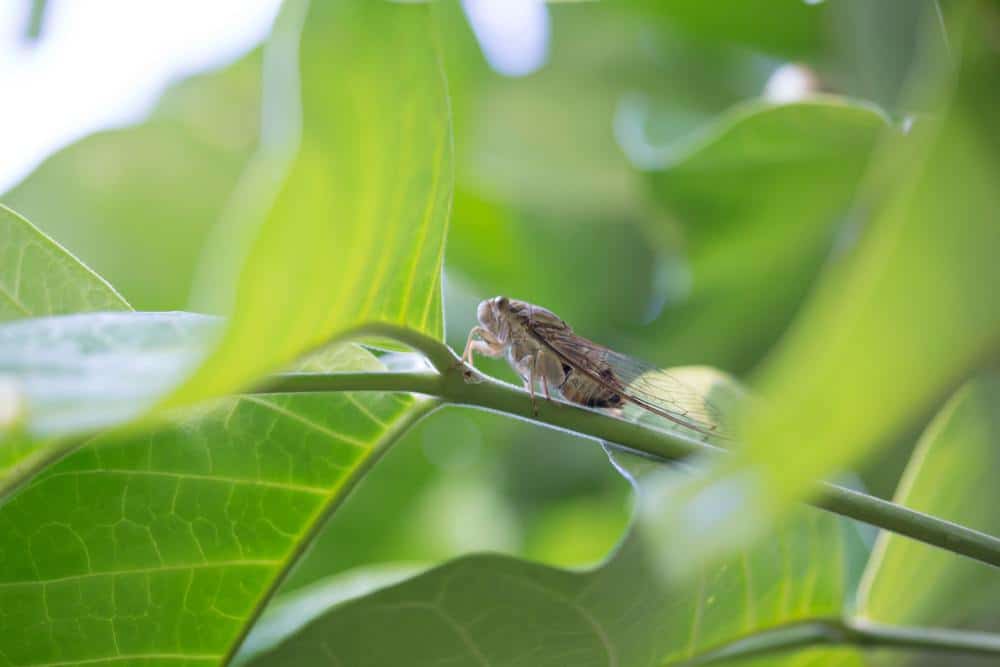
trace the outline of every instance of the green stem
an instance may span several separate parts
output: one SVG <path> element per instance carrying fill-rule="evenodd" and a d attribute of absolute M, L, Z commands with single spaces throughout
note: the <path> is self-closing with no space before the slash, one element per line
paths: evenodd
<path fill-rule="evenodd" d="M 694 438 L 627 421 L 560 401 L 537 400 L 535 410 L 526 391 L 484 375 L 461 364 L 460 360 L 446 345 L 415 332 L 390 325 L 373 325 L 350 333 L 354 336 L 370 335 L 391 337 L 413 347 L 427 356 L 440 373 L 386 373 L 288 374 L 273 376 L 256 391 L 263 393 L 350 391 L 403 391 L 435 396 L 453 404 L 470 406 L 500 412 L 612 443 L 659 460 L 674 461 L 699 455 L 717 455 L 724 450 Z M 1000 568 L 1000 539 L 992 536 L 885 500 L 829 483 L 819 485 L 819 494 L 808 502 L 819 508 L 882 528 Z"/>
<path fill-rule="evenodd" d="M 724 663 L 820 645 L 872 648 L 969 654 L 1000 657 L 1000 636 L 988 633 L 937 628 L 915 628 L 884 625 L 856 619 L 825 619 L 810 622 L 798 623 L 755 634 L 707 652 L 699 656 L 674 664 L 688 666 Z"/>
<path fill-rule="evenodd" d="M 350 329 L 337 336 L 335 340 L 355 340 L 361 338 L 387 338 L 406 345 L 423 354 L 439 373 L 444 374 L 455 370 L 462 365 L 461 359 L 446 345 L 437 340 L 411 329 L 397 325 L 379 322 L 373 322 Z"/>

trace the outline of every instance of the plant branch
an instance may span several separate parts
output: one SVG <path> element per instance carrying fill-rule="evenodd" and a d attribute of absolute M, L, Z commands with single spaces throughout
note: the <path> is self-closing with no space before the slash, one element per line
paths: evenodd
<path fill-rule="evenodd" d="M 526 391 L 484 375 L 466 365 L 444 344 L 416 332 L 389 325 L 375 325 L 356 330 L 350 335 L 387 336 L 411 346 L 427 355 L 440 373 L 379 373 L 285 374 L 273 376 L 262 384 L 256 393 L 355 391 L 404 391 L 435 396 L 449 403 L 495 411 L 615 444 L 637 453 L 662 461 L 674 461 L 701 455 L 717 456 L 725 450 L 681 433 L 661 430 L 560 401 L 538 399 L 536 412 Z M 807 502 L 819 508 L 882 528 L 1000 568 L 1000 538 L 872 496 L 830 483 L 821 483 L 816 496 Z"/>
<path fill-rule="evenodd" d="M 892 626 L 855 619 L 822 619 L 811 622 L 796 623 L 746 637 L 677 664 L 686 666 L 703 665 L 761 656 L 819 645 L 856 647 L 971 654 L 989 656 L 1000 656 L 1000 636 L 988 633 L 938 628 L 924 628 Z"/>
<path fill-rule="evenodd" d="M 439 373 L 444 375 L 462 365 L 461 359 L 446 345 L 436 339 L 411 329 L 390 323 L 374 322 L 350 329 L 336 336 L 335 340 L 355 340 L 367 338 L 387 338 L 406 345 L 423 354 Z"/>

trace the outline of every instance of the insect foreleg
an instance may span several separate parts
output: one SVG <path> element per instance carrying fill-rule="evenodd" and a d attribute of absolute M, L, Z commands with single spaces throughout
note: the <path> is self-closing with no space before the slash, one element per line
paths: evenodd
<path fill-rule="evenodd" d="M 462 361 L 473 367 L 473 352 L 494 358 L 501 356 L 504 351 L 504 345 L 498 340 L 486 329 L 482 327 L 476 326 L 470 331 L 462 357 Z"/>

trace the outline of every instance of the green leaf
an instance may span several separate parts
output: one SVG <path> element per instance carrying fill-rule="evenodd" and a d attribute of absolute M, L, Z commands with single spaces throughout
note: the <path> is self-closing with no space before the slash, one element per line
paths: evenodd
<path fill-rule="evenodd" d="M 260 632 L 279 634 L 272 623 L 289 628 L 283 642 L 249 664 L 313 664 L 333 657 L 348 665 L 434 665 L 450 659 L 458 664 L 485 664 L 578 665 L 646 665 L 691 657 L 756 632 L 805 620 L 838 616 L 852 583 L 843 579 L 847 560 L 857 559 L 860 546 L 850 525 L 815 511 L 800 517 L 769 546 L 747 552 L 715 569 L 705 571 L 693 588 L 669 587 L 649 564 L 637 537 L 623 545 L 611 560 L 593 571 L 577 572 L 555 569 L 507 557 L 482 555 L 459 559 L 406 582 L 312 616 L 304 612 L 296 597 L 275 611 Z M 320 588 L 302 594 L 324 598 L 329 595 Z"/>
<path fill-rule="evenodd" d="M 217 318 L 187 313 L 100 312 L 29 319 L 0 325 L 0 411 L 6 415 L 0 422 L 0 503 L 41 469 L 82 444 L 83 439 L 104 429 L 148 415 L 164 393 L 175 387 L 196 366 L 221 327 Z"/>
<path fill-rule="evenodd" d="M 441 268 L 452 187 L 450 126 L 444 79 L 434 40 L 433 24 L 428 6 L 378 2 L 311 3 L 299 49 L 302 84 L 302 131 L 297 153 L 249 252 L 236 289 L 233 314 L 220 344 L 193 379 L 173 397 L 173 404 L 225 393 L 285 364 L 297 356 L 360 323 L 376 321 L 402 325 L 438 337 L 442 337 Z"/>
<path fill-rule="evenodd" d="M 647 148 L 648 183 L 655 200 L 683 227 L 686 260 L 676 260 L 674 272 L 685 276 L 691 291 L 679 294 L 645 337 L 651 347 L 667 348 L 677 360 L 697 359 L 727 368 L 750 368 L 777 339 L 789 323 L 837 241 L 850 227 L 844 224 L 876 141 L 888 130 L 884 116 L 871 107 L 835 98 L 818 98 L 810 101 L 777 106 L 755 102 L 737 107 L 683 141 L 664 148 Z M 742 334 L 736 338 L 729 333 L 735 325 Z"/>
<path fill-rule="evenodd" d="M 18 319 L 81 311 L 128 310 L 129 306 L 119 294 L 100 277 L 22 217 L 0 205 L 0 321 L 19 320 L 0 327 L 0 496 L 7 485 L 7 473 L 16 466 L 23 465 L 40 452 L 45 443 L 39 440 L 35 422 L 37 406 L 33 405 L 32 382 L 25 383 L 24 372 L 38 354 L 52 361 L 58 354 L 55 348 L 48 348 L 60 334 L 50 328 L 37 329 L 37 322 L 59 322 L 59 317 L 25 321 Z M 85 410 L 78 415 L 90 419 Z M 70 382 L 81 380 L 71 377 Z"/>
<path fill-rule="evenodd" d="M 647 12 L 703 39 L 739 43 L 789 57 L 801 58 L 818 55 L 826 42 L 828 28 L 826 3 L 797 0 L 730 0 L 726 2 L 702 2 L 698 0 L 637 0 L 633 3 L 644 8 Z"/>
<path fill-rule="evenodd" d="M 414 421 L 436 403 L 405 395 L 340 393 L 226 398 L 200 417 L 170 424 L 150 434 L 102 436 L 51 467 L 0 508 L 0 645 L 5 661 L 16 665 L 87 664 L 223 664 L 272 590 L 307 545 L 317 529 L 383 451 Z M 345 369 L 323 364 L 326 371 L 373 367 L 377 362 L 369 356 L 359 364 L 357 350 L 338 358 L 351 360 Z"/>
<path fill-rule="evenodd" d="M 0 205 L 0 322 L 23 318 L 87 311 L 130 309 L 129 305 L 110 285 L 55 242 L 14 211 Z"/>
<path fill-rule="evenodd" d="M 1000 517 L 995 510 L 1000 504 L 1000 488 L 994 480 L 1000 463 L 1000 376 L 993 374 L 971 381 L 953 396 L 924 433 L 906 470 L 894 502 L 994 535 L 1000 534 Z M 861 618 L 885 623 L 959 626 L 980 623 L 995 607 L 1000 584 L 996 569 L 887 532 L 881 532 L 867 568 L 859 597 L 858 613 Z M 932 586 L 913 585 L 917 581 L 933 582 Z"/>
<path fill-rule="evenodd" d="M 641 490 L 644 511 L 632 534 L 606 562 L 591 570 L 569 571 L 502 556 L 482 555 L 460 558 L 401 583 L 360 597 L 366 574 L 316 584 L 277 603 L 250 637 L 242 660 L 253 665 L 339 663 L 359 666 L 465 664 L 518 665 L 648 665 L 682 660 L 711 651 L 743 637 L 803 621 L 838 617 L 855 586 L 866 550 L 853 523 L 813 510 L 803 510 L 768 542 L 700 573 L 690 585 L 678 585 L 660 575 L 659 563 L 680 551 L 675 541 L 662 532 L 662 503 L 676 482 L 676 472 L 660 468 L 642 477 Z M 631 479 L 637 469 L 616 454 L 613 463 Z M 380 586 L 385 571 L 380 569 L 368 586 Z"/>
<path fill-rule="evenodd" d="M 685 559 L 692 565 L 761 533 L 794 502 L 810 492 L 816 479 L 830 476 L 872 450 L 920 416 L 982 360 L 995 353 L 1000 336 L 1000 302 L 992 292 L 1000 280 L 1000 265 L 993 256 L 1000 245 L 1000 226 L 994 222 L 1000 203 L 999 135 L 993 119 L 994 91 L 1000 90 L 1000 63 L 979 31 L 990 22 L 971 15 L 960 68 L 948 87 L 938 119 L 917 122 L 909 135 L 893 140 L 877 166 L 868 196 L 861 204 L 874 213 L 853 255 L 827 273 L 798 322 L 775 353 L 761 382 L 766 403 L 750 413 L 744 431 L 746 445 L 734 456 L 721 460 L 679 495 L 674 506 L 678 525 L 705 500 L 722 496 L 742 498 L 709 535 L 682 530 L 677 538 L 689 544 Z"/>
<path fill-rule="evenodd" d="M 429 8 L 376 3 L 347 4 L 329 14 L 317 3 L 302 38 L 304 54 L 304 134 L 299 153 L 270 217 L 265 221 L 242 274 L 237 307 L 224 332 L 222 344 L 183 389 L 173 391 L 173 408 L 232 390 L 265 372 L 282 366 L 350 326 L 369 321 L 390 321 L 441 335 L 440 272 L 450 190 L 448 117 L 440 68 L 427 30 Z M 206 351 L 211 332 L 204 328 L 180 341 L 152 329 L 189 316 L 150 315 L 131 319 L 46 321 L 7 331 L 7 370 L 26 386 L 29 433 L 46 436 L 107 426 L 140 416 L 193 369 L 191 358 Z M 354 20 L 382 23 L 398 50 L 388 50 L 353 31 Z M 74 372 L 78 381 L 55 388 L 50 382 Z M 372 266 L 372 277 L 360 285 L 366 262 Z M 339 44 L 333 60 L 325 50 L 328 43 Z M 117 330 L 108 336 L 101 329 L 111 322 Z M 37 343 L 43 340 L 55 346 L 49 350 Z M 341 113 L 326 114 L 326 104 Z"/>
<path fill-rule="evenodd" d="M 110 312 L 55 316 L 18 321 L 0 326 L 0 375 L 10 380 L 24 398 L 26 418 L 22 426 L 31 435 L 41 438 L 93 431 L 135 418 L 151 407 L 153 403 L 185 376 L 200 359 L 222 323 L 216 318 L 188 313 L 162 313 Z"/>
<path fill-rule="evenodd" d="M 740 100 L 758 94 L 766 79 L 766 72 L 747 60 L 745 51 L 722 44 L 707 46 L 656 25 L 623 3 L 593 2 L 550 6 L 552 32 L 545 65 L 531 76 L 513 79 L 489 71 L 458 3 L 440 3 L 441 35 L 448 52 L 447 66 L 454 110 L 459 184 L 467 193 L 511 207 L 518 213 L 562 226 L 570 240 L 579 233 L 573 223 L 579 218 L 617 223 L 646 214 L 638 189 L 639 177 L 621 148 L 618 127 L 626 101 L 637 97 L 650 103 L 666 119 L 656 129 L 676 136 Z M 455 212 L 456 229 L 472 220 Z"/>
<path fill-rule="evenodd" d="M 225 205 L 256 144 L 259 127 L 260 87 L 260 52 L 255 52 L 220 70 L 190 78 L 168 88 L 147 120 L 138 125 L 95 133 L 55 153 L 1 199 L 11 207 L 19 211 L 112 283 L 139 310 L 173 310 L 187 307 L 196 263 L 207 235 Z"/>

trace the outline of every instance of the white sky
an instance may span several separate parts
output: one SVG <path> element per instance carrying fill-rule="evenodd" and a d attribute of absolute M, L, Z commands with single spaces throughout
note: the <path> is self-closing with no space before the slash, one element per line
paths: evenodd
<path fill-rule="evenodd" d="M 30 48 L 23 40 L 30 0 L 1 0 L 0 5 L 0 192 L 6 191 L 53 151 L 96 130 L 140 121 L 171 81 L 198 71 L 227 64 L 255 46 L 268 34 L 280 0 L 51 0 L 42 41 Z"/>
<path fill-rule="evenodd" d="M 0 0 L 0 193 L 10 189 L 52 152 L 97 130 L 140 122 L 170 82 L 235 60 L 267 36 L 281 0 L 50 0 L 41 42 L 29 47 L 23 38 L 31 0 Z M 500 73 L 517 77 L 535 72 L 546 61 L 549 35 L 549 15 L 543 0 L 463 0 L 464 7 L 489 63 Z"/>

